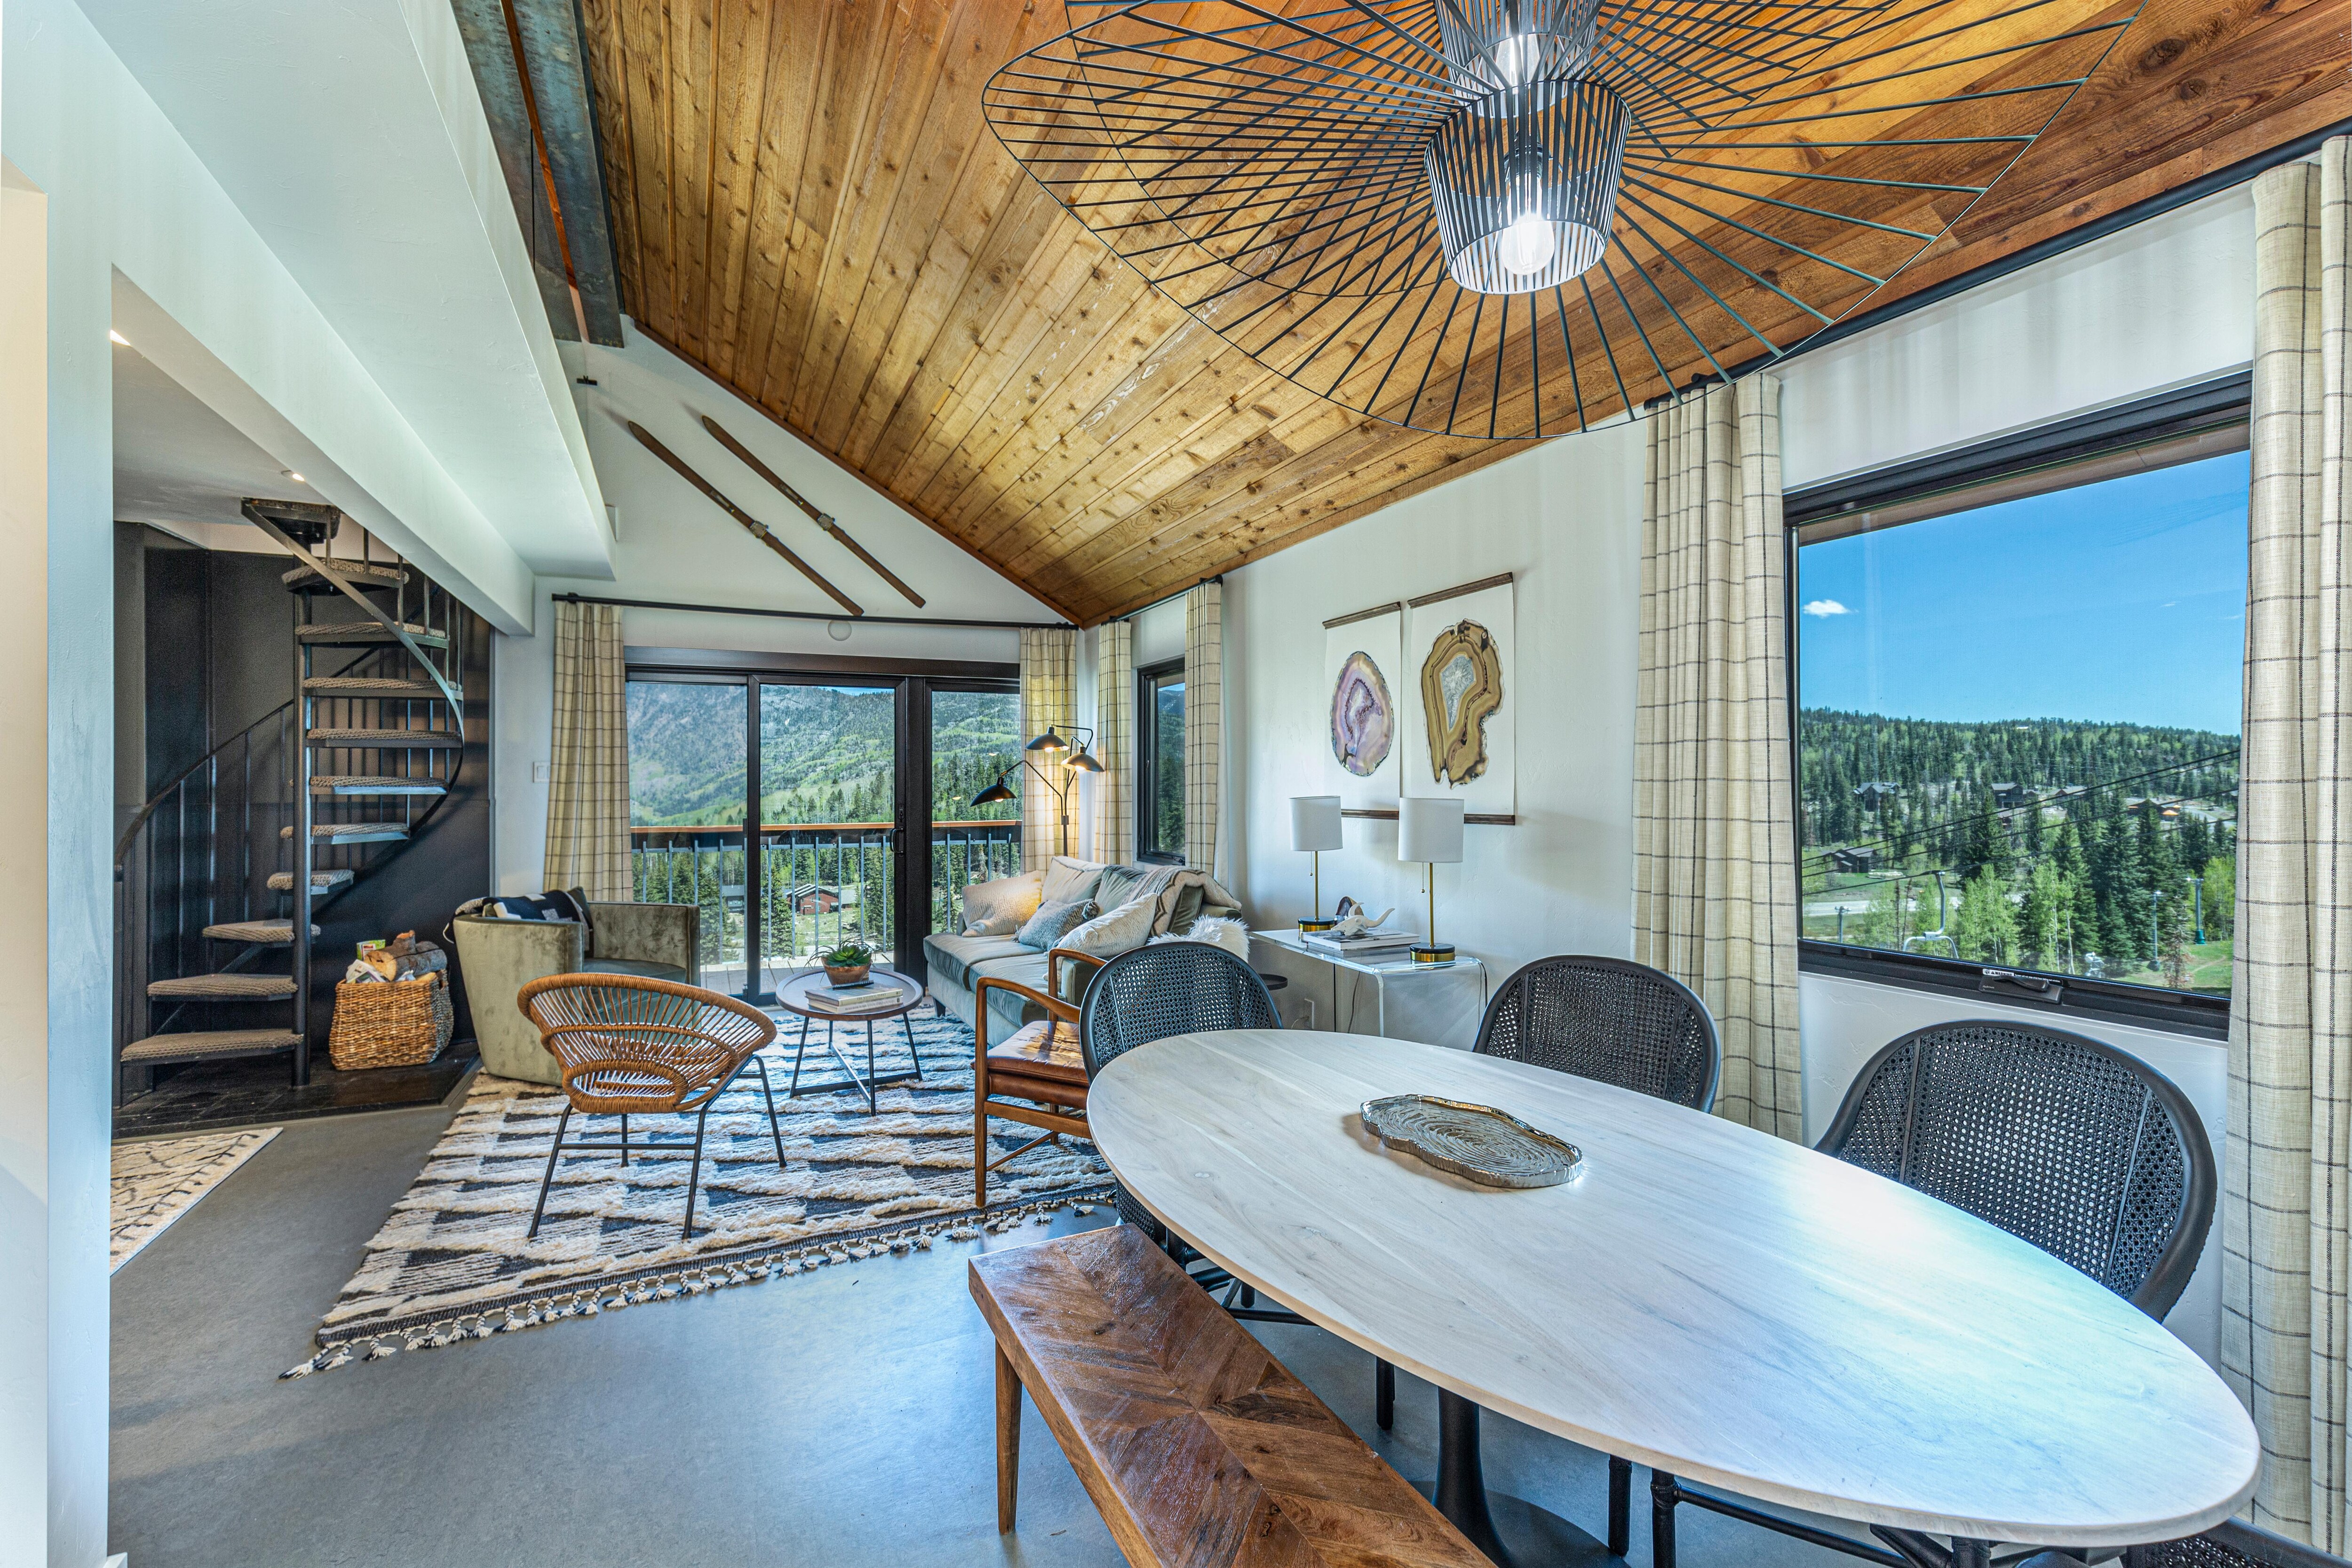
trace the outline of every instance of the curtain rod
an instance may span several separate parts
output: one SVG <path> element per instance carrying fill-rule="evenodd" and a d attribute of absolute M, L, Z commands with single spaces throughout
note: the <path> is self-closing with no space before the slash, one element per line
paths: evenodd
<path fill-rule="evenodd" d="M 881 625 L 1022 630 L 1028 629 L 1076 629 L 1070 622 L 1023 622 L 979 619 L 834 614 L 756 607 L 679 603 L 587 595 L 573 592 L 551 595 L 551 600 L 559 602 L 814 621 L 823 623 L 838 622 L 852 625 Z"/>
<path fill-rule="evenodd" d="M 1222 584 L 1223 573 L 1202 577 L 1194 584 L 1174 591 L 1149 603 L 1108 618 L 1115 620 L 1129 619 L 1183 597 L 1198 586 L 1212 583 Z"/>

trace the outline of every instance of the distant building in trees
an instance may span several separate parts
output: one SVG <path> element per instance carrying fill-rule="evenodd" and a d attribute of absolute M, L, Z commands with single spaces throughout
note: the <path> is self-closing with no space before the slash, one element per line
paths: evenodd
<path fill-rule="evenodd" d="M 1833 849 L 1830 855 L 1832 868 L 1837 871 L 1847 873 L 1869 873 L 1876 868 L 1877 851 L 1867 847 Z"/>
<path fill-rule="evenodd" d="M 1870 781 L 1856 786 L 1853 793 L 1864 811 L 1874 812 L 1900 793 L 1900 786 L 1893 782 L 1884 781 Z"/>
<path fill-rule="evenodd" d="M 2032 792 L 2025 785 L 2012 782 L 1996 782 L 1987 785 L 1997 805 L 2002 809 L 2012 809 L 2030 804 L 2032 798 Z"/>

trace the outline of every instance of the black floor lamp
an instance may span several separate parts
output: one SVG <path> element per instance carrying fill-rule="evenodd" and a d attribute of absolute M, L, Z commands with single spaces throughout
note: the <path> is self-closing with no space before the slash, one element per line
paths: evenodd
<path fill-rule="evenodd" d="M 1089 753 L 1095 731 L 1073 726 L 1072 740 L 1079 739 L 1075 749 L 1049 725 L 1048 730 L 1026 742 L 1024 752 L 1040 754 L 1046 762 L 1059 761 L 1069 774 L 1059 786 L 1036 761 L 1025 756 L 1001 772 L 993 784 L 972 798 L 974 807 L 1019 799 L 1005 781 L 1022 767 L 1027 767 L 1053 795 L 1059 812 L 1060 854 L 1068 855 L 1068 795 L 1078 773 L 1103 773 L 1102 764 Z"/>

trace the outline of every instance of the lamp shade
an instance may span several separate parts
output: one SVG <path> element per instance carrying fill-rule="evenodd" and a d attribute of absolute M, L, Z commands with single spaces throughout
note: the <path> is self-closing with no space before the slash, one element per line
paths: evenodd
<path fill-rule="evenodd" d="M 1298 852 L 1341 849 L 1342 846 L 1342 798 L 1336 795 L 1293 797 L 1290 803 L 1293 847 Z"/>
<path fill-rule="evenodd" d="M 1463 859 L 1465 811 L 1459 798 L 1435 797 L 1406 797 L 1400 801 L 1399 858 L 1403 861 L 1427 863 L 1457 863 Z"/>

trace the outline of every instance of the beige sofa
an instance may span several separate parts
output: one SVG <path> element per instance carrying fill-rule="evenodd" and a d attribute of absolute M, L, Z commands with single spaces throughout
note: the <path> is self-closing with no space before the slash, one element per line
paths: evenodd
<path fill-rule="evenodd" d="M 552 1085 L 562 1082 L 557 1064 L 541 1045 L 538 1031 L 516 1005 L 515 996 L 528 983 L 551 974 L 581 973 L 626 974 L 699 985 L 699 909 L 690 904 L 592 903 L 587 908 L 593 931 L 593 952 L 587 928 L 576 921 L 461 917 L 452 922 L 460 973 L 466 985 L 484 1070 L 498 1076 Z"/>
<path fill-rule="evenodd" d="M 975 993 L 981 977 L 995 977 L 1045 991 L 1048 962 L 1046 952 L 1024 947 L 1010 935 L 979 936 L 939 932 L 924 939 L 928 992 L 944 1009 L 976 1028 Z M 991 989 L 989 1038 L 1000 1042 L 1024 1023 L 1045 1016 L 1042 1006 L 1002 989 Z M 1241 911 L 1215 883 L 1192 876 L 1189 879 L 1204 882 L 1203 898 L 1184 900 L 1184 914 L 1169 926 L 1171 931 L 1188 930 L 1196 920 L 1213 917 L 1239 918 Z M 1056 857 L 1055 864 L 1076 877 L 1076 884 L 1056 889 L 1066 897 L 1092 897 L 1092 885 L 1082 873 L 1110 868 L 1097 863 Z M 1061 967 L 1065 1000 L 1080 1001 L 1086 979 L 1094 972 L 1090 965 L 1066 963 Z M 1144 872 L 1157 868 L 1131 867 L 1123 869 Z"/>

